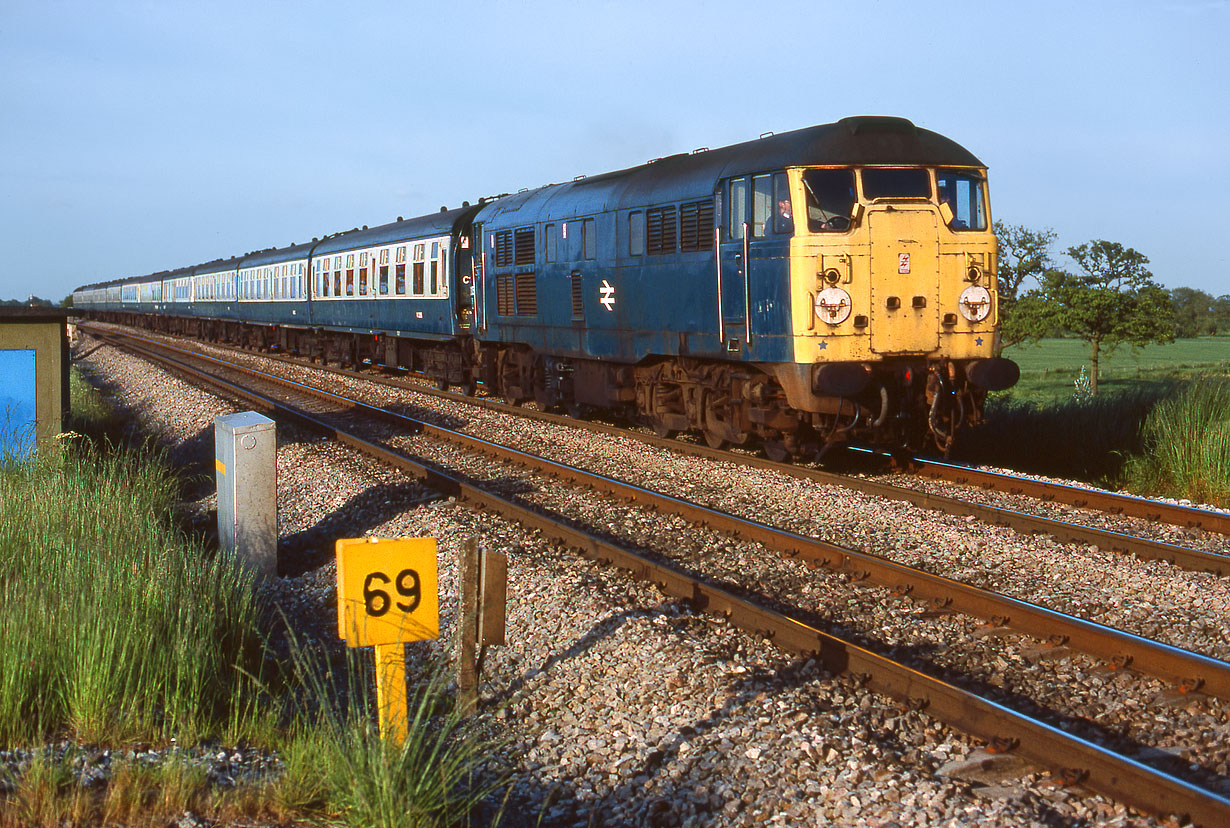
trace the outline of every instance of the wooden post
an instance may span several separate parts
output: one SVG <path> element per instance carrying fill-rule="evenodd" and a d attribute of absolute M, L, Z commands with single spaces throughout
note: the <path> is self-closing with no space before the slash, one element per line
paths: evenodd
<path fill-rule="evenodd" d="M 505 644 L 506 593 L 507 585 L 507 556 L 502 552 L 484 548 L 481 559 L 480 593 L 481 603 L 481 612 L 479 617 L 478 642 L 482 647 Z"/>
<path fill-rule="evenodd" d="M 477 541 L 470 538 L 458 555 L 458 592 L 459 598 L 458 619 L 459 653 L 458 676 L 458 705 L 464 713 L 472 712 L 477 705 L 478 696 L 477 685 L 477 662 L 476 658 L 479 590 L 479 559 Z"/>

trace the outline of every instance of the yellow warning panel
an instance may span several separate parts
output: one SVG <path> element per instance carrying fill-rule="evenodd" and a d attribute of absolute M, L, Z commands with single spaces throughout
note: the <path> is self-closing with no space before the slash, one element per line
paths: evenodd
<path fill-rule="evenodd" d="M 363 538 L 336 540 L 339 636 L 351 647 L 391 644 L 437 638 L 439 633 L 438 608 L 437 548 L 435 538 L 418 538 L 383 540 Z"/>

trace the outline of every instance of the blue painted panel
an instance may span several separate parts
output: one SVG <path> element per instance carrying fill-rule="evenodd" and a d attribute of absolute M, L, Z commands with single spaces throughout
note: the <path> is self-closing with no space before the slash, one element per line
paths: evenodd
<path fill-rule="evenodd" d="M 35 351 L 31 349 L 0 350 L 0 457 L 18 456 L 25 457 L 35 446 L 36 401 L 36 390 Z"/>

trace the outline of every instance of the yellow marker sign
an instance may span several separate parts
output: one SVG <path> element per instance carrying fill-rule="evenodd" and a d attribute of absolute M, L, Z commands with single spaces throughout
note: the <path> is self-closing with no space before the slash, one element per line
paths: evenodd
<path fill-rule="evenodd" d="M 339 634 L 350 647 L 376 646 L 377 701 L 382 735 L 401 741 L 405 740 L 407 724 L 404 642 L 438 638 L 438 611 L 436 542 L 434 538 L 393 540 L 353 539 L 336 541 Z"/>
<path fill-rule="evenodd" d="M 435 638 L 439 635 L 437 580 L 436 542 L 433 537 L 391 540 L 355 539 L 336 541 L 339 627 L 339 635 L 351 647 L 401 643 Z"/>

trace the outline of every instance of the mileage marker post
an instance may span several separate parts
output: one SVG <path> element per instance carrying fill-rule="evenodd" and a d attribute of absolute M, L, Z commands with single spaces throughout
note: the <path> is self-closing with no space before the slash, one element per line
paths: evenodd
<path fill-rule="evenodd" d="M 339 636 L 351 647 L 375 646 L 377 699 L 382 737 L 404 741 L 407 728 L 407 711 L 404 646 L 406 642 L 433 639 L 439 636 L 436 545 L 434 537 L 388 540 L 363 538 L 336 540 Z"/>

